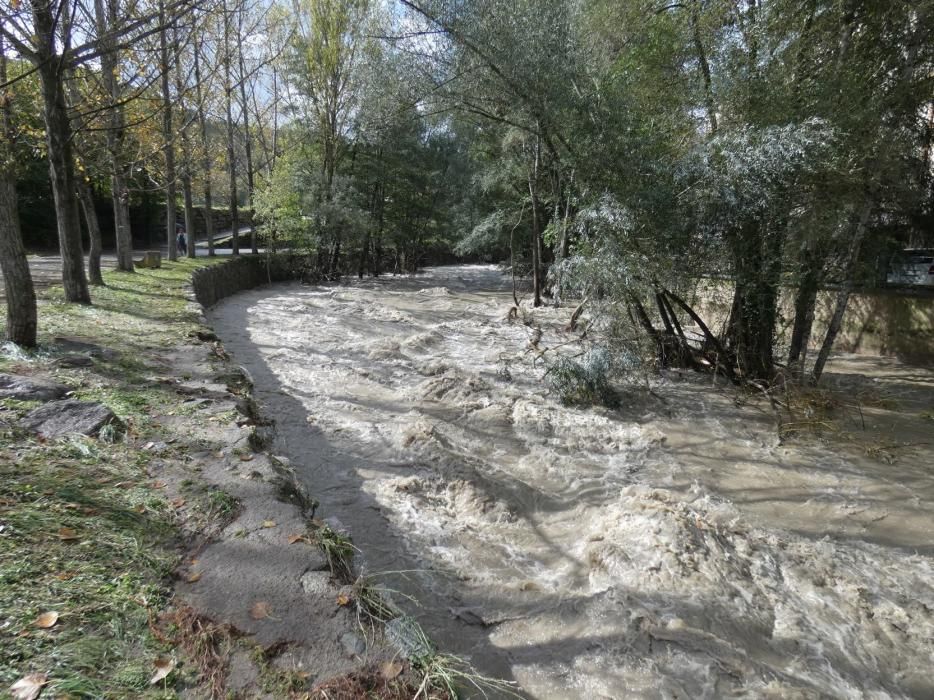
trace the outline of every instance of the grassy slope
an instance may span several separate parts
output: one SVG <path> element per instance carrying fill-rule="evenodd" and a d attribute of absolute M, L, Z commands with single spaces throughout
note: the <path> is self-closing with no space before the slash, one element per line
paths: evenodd
<path fill-rule="evenodd" d="M 96 358 L 92 367 L 75 369 L 54 368 L 54 352 L 46 349 L 27 356 L 8 346 L 0 354 L 0 371 L 47 375 L 73 387 L 77 398 L 101 401 L 111 407 L 127 425 L 127 438 L 110 442 L 79 438 L 44 443 L 11 427 L 15 419 L 30 407 L 26 402 L 0 401 L 0 694 L 25 673 L 48 673 L 47 697 L 175 697 L 160 684 L 149 686 L 157 656 L 171 657 L 174 651 L 154 636 L 149 624 L 171 593 L 170 573 L 179 559 L 179 534 L 172 508 L 145 470 L 152 455 L 142 447 L 153 438 L 147 416 L 183 411 L 182 398 L 158 381 L 159 351 L 180 344 L 197 324 L 197 312 L 184 296 L 192 270 L 215 260 L 171 262 L 160 270 L 104 274 L 108 287 L 93 290 L 94 306 L 84 307 L 62 303 L 60 290 L 47 290 L 40 308 L 41 344 L 47 349 L 56 335 L 77 337 L 117 351 L 111 359 Z M 40 613 L 55 611 L 61 617 L 52 629 L 39 629 L 34 623 Z"/>

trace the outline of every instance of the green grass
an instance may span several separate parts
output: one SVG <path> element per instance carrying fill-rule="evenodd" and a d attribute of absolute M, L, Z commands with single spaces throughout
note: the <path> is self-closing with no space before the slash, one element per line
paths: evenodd
<path fill-rule="evenodd" d="M 162 269 L 140 269 L 133 273 L 110 271 L 104 274 L 106 287 L 91 287 L 92 306 L 84 306 L 65 303 L 61 288 L 52 288 L 41 293 L 44 302 L 40 311 L 40 332 L 44 340 L 59 335 L 81 335 L 95 338 L 105 346 L 126 351 L 159 347 L 172 347 L 184 339 L 190 331 L 197 327 L 199 308 L 185 297 L 185 290 L 194 269 L 223 262 L 223 258 L 201 258 L 194 260 L 186 259 L 173 263 L 164 263 Z M 131 363 L 136 362 L 131 354 L 123 361 Z"/>
<path fill-rule="evenodd" d="M 353 556 L 356 550 L 349 536 L 336 531 L 327 524 L 323 524 L 315 532 L 318 544 L 326 558 L 332 575 L 340 580 L 350 583 L 353 579 Z"/>
<path fill-rule="evenodd" d="M 0 401 L 0 658 L 0 698 L 14 681 L 29 673 L 47 673 L 49 682 L 42 697 L 106 698 L 175 697 L 173 680 L 180 675 L 194 681 L 195 670 L 182 662 L 167 684 L 149 685 L 155 658 L 179 653 L 152 633 L 151 623 L 171 598 L 173 570 L 178 562 L 179 529 L 163 492 L 156 488 L 146 470 L 152 455 L 140 447 L 156 435 L 150 415 L 186 412 L 183 398 L 158 378 L 171 369 L 159 364 L 159 354 L 185 340 L 198 323 L 199 308 L 185 297 L 192 270 L 216 260 L 183 260 L 156 270 L 105 274 L 106 288 L 92 288 L 93 306 L 64 304 L 60 288 L 42 291 L 39 310 L 40 349 L 28 354 L 6 345 L 0 353 L 0 371 L 42 374 L 73 387 L 75 397 L 107 404 L 125 423 L 127 432 L 108 435 L 106 441 L 79 437 L 44 442 L 13 428 L 16 419 L 35 406 L 34 402 Z M 91 368 L 56 368 L 53 339 L 58 336 L 76 337 L 114 351 L 104 357 L 95 357 Z M 237 504 L 224 494 L 209 495 L 206 508 L 209 517 L 228 517 Z M 34 624 L 39 614 L 58 612 L 58 622 L 48 630 Z"/>

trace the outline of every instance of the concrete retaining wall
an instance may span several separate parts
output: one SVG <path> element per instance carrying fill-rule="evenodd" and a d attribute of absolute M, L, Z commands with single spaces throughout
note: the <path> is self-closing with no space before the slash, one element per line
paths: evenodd
<path fill-rule="evenodd" d="M 192 277 L 192 286 L 197 300 L 206 310 L 221 300 L 238 292 L 273 282 L 287 281 L 295 278 L 294 269 L 290 259 L 284 256 L 242 255 L 219 264 L 196 270 Z"/>
<path fill-rule="evenodd" d="M 872 291 L 862 290 L 851 295 L 844 318 L 843 326 L 835 342 L 835 351 L 897 356 L 912 363 L 925 363 L 934 361 L 934 298 L 921 290 L 916 292 L 881 289 Z M 733 294 L 732 284 L 724 281 L 708 280 L 699 285 L 697 296 L 692 300 L 701 316 L 708 320 L 717 331 L 728 316 Z M 815 350 L 822 341 L 833 312 L 836 296 L 833 290 L 825 290 L 818 294 L 815 318 L 810 347 Z M 793 298 L 794 290 L 786 288 L 782 292 L 779 304 L 779 319 L 776 341 L 779 347 L 789 341 L 794 319 Z"/>

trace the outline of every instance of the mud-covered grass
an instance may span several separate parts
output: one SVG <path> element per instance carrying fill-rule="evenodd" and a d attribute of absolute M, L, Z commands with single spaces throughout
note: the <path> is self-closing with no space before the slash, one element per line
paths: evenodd
<path fill-rule="evenodd" d="M 35 402 L 0 401 L 0 665 L 0 694 L 26 674 L 45 674 L 44 696 L 109 698 L 174 697 L 175 680 L 196 681 L 204 669 L 186 661 L 186 649 L 159 633 L 154 622 L 171 595 L 172 572 L 179 560 L 179 522 L 162 484 L 147 471 L 155 457 L 147 445 L 157 438 L 151 416 L 184 413 L 184 402 L 159 375 L 172 370 L 159 364 L 159 351 L 179 344 L 197 327 L 198 311 L 185 296 L 192 270 L 215 261 L 184 261 L 133 274 L 105 273 L 106 287 L 92 289 L 93 306 L 64 304 L 60 289 L 44 290 L 40 304 L 40 349 L 29 354 L 7 345 L 0 353 L 0 371 L 47 377 L 72 387 L 74 398 L 103 402 L 117 414 L 125 428 L 97 439 L 80 437 L 43 441 L 16 429 L 16 420 L 34 406 Z M 55 363 L 67 352 L 60 339 L 67 338 L 91 345 L 73 352 L 91 357 L 89 366 L 67 368 Z M 233 505 L 217 495 L 205 502 L 204 518 L 227 517 Z M 160 663 L 174 667 L 166 682 L 149 683 Z M 159 457 L 172 456 L 177 448 L 167 444 Z"/>

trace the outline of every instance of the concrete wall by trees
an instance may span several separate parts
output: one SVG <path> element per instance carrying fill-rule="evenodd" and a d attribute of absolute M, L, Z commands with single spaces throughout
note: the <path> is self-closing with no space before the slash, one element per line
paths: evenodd
<path fill-rule="evenodd" d="M 834 351 L 898 356 L 906 361 L 922 363 L 934 361 L 934 290 L 920 288 L 916 289 L 878 289 L 855 292 L 851 295 L 842 327 L 834 345 Z M 716 333 L 729 314 L 732 297 L 732 283 L 722 280 L 708 280 L 702 283 L 694 301 L 696 308 Z M 815 320 L 809 346 L 811 350 L 816 350 L 822 340 L 833 312 L 835 300 L 835 290 L 823 290 L 818 295 L 815 312 Z M 793 288 L 783 288 L 780 296 L 776 340 L 780 346 L 790 339 L 793 320 Z"/>
<path fill-rule="evenodd" d="M 287 281 L 296 278 L 295 269 L 290 258 L 279 255 L 244 255 L 213 266 L 202 268 L 195 271 L 192 277 L 192 284 L 197 301 L 205 308 L 209 308 L 221 300 L 238 292 L 274 282 Z"/>

